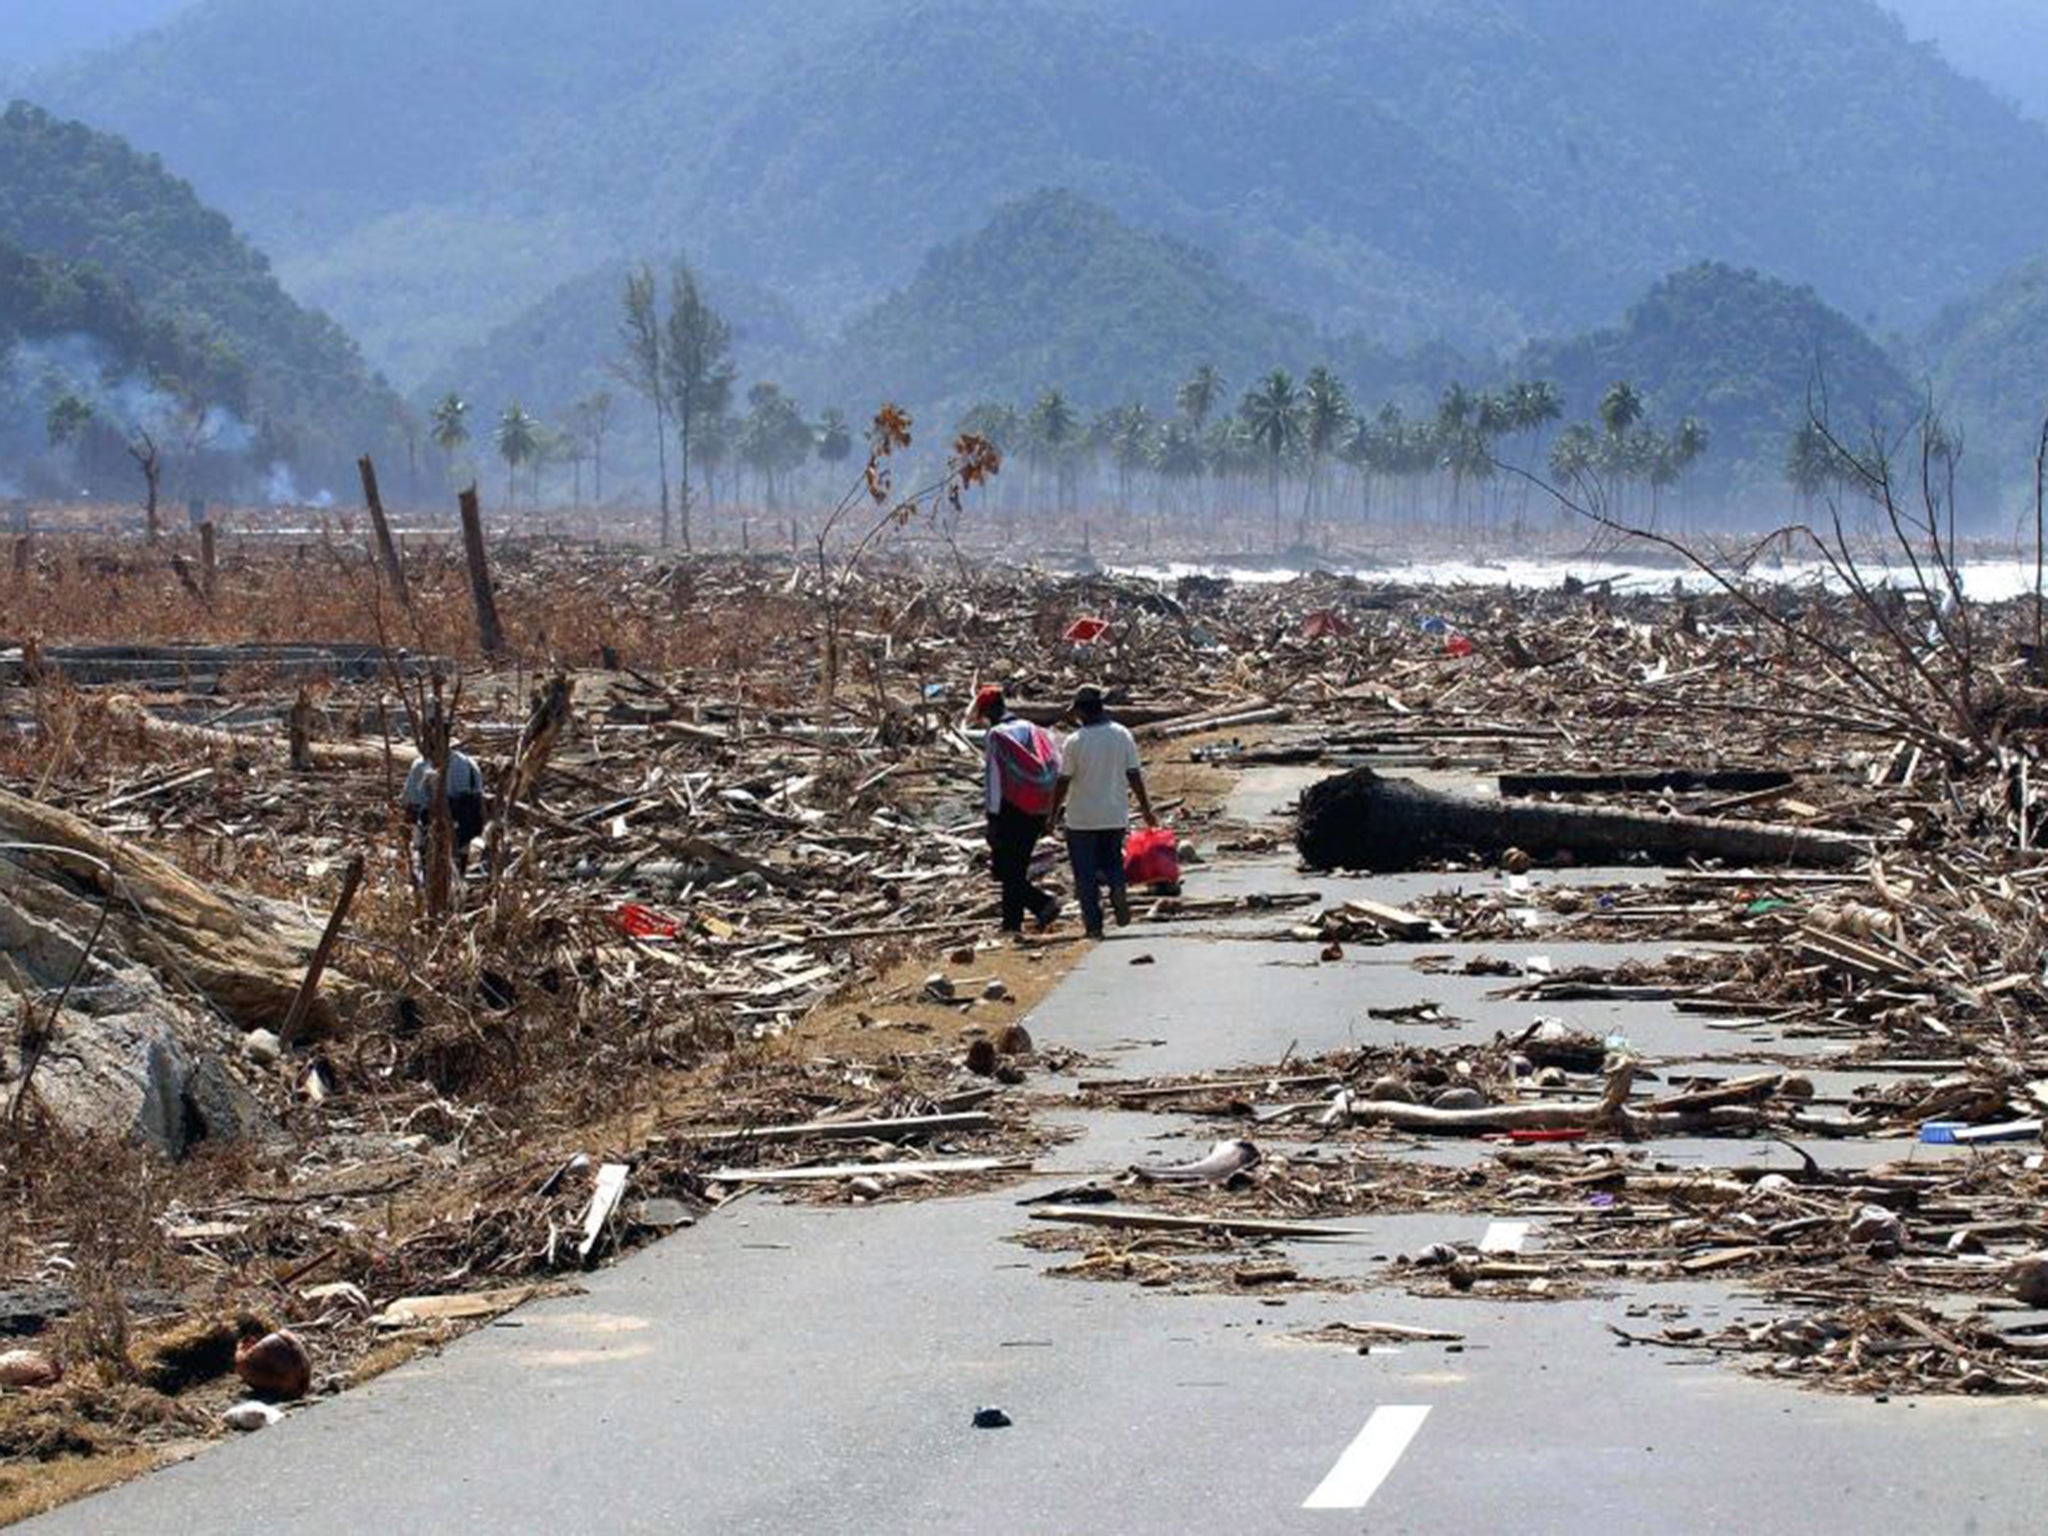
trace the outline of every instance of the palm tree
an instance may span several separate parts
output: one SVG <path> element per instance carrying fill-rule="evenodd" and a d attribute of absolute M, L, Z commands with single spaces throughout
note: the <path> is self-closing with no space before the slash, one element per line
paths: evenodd
<path fill-rule="evenodd" d="M 1275 368 L 1259 386 L 1245 395 L 1239 413 L 1254 443 L 1266 455 L 1274 517 L 1274 548 L 1281 548 L 1281 512 L 1280 489 L 1282 465 L 1285 455 L 1300 444 L 1303 428 L 1301 395 L 1288 371 Z"/>
<path fill-rule="evenodd" d="M 1302 393 L 1302 434 L 1308 457 L 1307 474 L 1308 482 L 1304 508 L 1304 521 L 1313 516 L 1319 503 L 1325 461 L 1340 448 L 1353 417 L 1352 405 L 1344 384 L 1325 366 L 1318 365 L 1305 377 Z"/>
<path fill-rule="evenodd" d="M 1511 431 L 1524 440 L 1523 471 L 1515 520 L 1517 539 L 1526 515 L 1530 484 L 1528 477 L 1534 473 L 1540 434 L 1543 428 L 1562 417 L 1562 401 L 1555 386 L 1547 380 L 1518 381 L 1507 391 L 1507 412 Z"/>
<path fill-rule="evenodd" d="M 1104 412 L 1097 424 L 1097 438 L 1107 450 L 1116 473 L 1118 511 L 1127 514 L 1130 508 L 1132 487 L 1136 470 L 1147 462 L 1156 424 L 1149 411 L 1142 403 L 1133 403 Z"/>
<path fill-rule="evenodd" d="M 1626 380 L 1613 382 L 1603 396 L 1599 408 L 1601 421 L 1609 435 L 1616 438 L 1622 437 L 1643 418 L 1644 404 L 1641 394 Z"/>
<path fill-rule="evenodd" d="M 450 391 L 434 404 L 430 413 L 430 437 L 443 453 L 448 475 L 452 478 L 454 456 L 471 439 L 467 423 L 468 406 L 455 392 Z"/>
<path fill-rule="evenodd" d="M 816 455 L 823 464 L 837 466 L 850 457 L 852 450 L 852 436 L 850 427 L 843 411 L 833 406 L 822 412 L 816 431 Z"/>
<path fill-rule="evenodd" d="M 493 436 L 497 451 L 508 465 L 508 509 L 516 501 L 516 474 L 521 467 L 537 458 L 541 447 L 541 430 L 539 422 L 516 401 L 505 408 L 494 429 Z"/>
<path fill-rule="evenodd" d="M 1200 433 L 1190 420 L 1167 422 L 1152 441 L 1150 460 L 1155 473 L 1168 482 L 1177 485 L 1198 479 L 1203 472 L 1204 462 Z"/>
<path fill-rule="evenodd" d="M 1176 406 L 1198 431 L 1203 429 L 1221 400 L 1225 384 L 1223 376 L 1212 364 L 1204 363 L 1197 367 L 1176 391 Z"/>
<path fill-rule="evenodd" d="M 1065 510 L 1073 457 L 1083 435 L 1079 417 L 1061 391 L 1048 388 L 1032 406 L 1026 425 L 1034 462 L 1052 462 L 1056 480 L 1056 502 L 1061 510 Z"/>

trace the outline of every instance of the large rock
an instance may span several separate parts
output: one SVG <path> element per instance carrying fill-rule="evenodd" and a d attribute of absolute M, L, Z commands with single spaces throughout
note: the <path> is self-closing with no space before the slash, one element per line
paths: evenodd
<path fill-rule="evenodd" d="M 68 1128 L 135 1135 L 168 1157 L 182 1157 L 196 1142 L 281 1134 L 274 1120 L 226 1066 L 243 1032 L 190 994 L 177 976 L 164 977 L 115 947 L 111 920 L 80 975 L 79 963 L 98 921 L 98 904 L 36 877 L 0 855 L 0 1017 L 19 1020 L 25 1007 L 40 1023 L 61 994 L 65 996 L 52 1043 L 35 1070 L 34 1091 L 44 1108 Z M 0 1037 L 0 1099 L 11 1098 L 23 1070 L 17 1030 Z"/>

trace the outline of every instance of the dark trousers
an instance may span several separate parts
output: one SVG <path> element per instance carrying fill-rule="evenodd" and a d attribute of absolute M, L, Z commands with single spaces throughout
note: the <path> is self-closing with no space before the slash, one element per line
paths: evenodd
<path fill-rule="evenodd" d="M 987 832 L 995 875 L 1001 886 L 1002 929 L 1007 932 L 1021 931 L 1026 911 L 1043 918 L 1056 904 L 1056 898 L 1030 881 L 1032 853 L 1047 824 L 1044 817 L 1029 815 L 1005 803 L 1001 811 L 988 817 Z"/>
<path fill-rule="evenodd" d="M 451 823 L 451 863 L 457 874 L 466 874 L 467 856 L 470 845 L 483 830 L 485 819 L 484 801 L 480 793 L 450 796 L 449 803 Z M 414 844 L 417 873 L 423 876 L 431 842 L 431 827 L 427 811 L 422 807 L 414 812 Z"/>
<path fill-rule="evenodd" d="M 1103 915 L 1099 885 L 1105 883 L 1115 892 L 1122 892 L 1126 885 L 1123 852 L 1125 834 L 1123 830 L 1069 830 L 1065 835 L 1084 927 L 1089 934 L 1100 935 L 1103 930 Z"/>

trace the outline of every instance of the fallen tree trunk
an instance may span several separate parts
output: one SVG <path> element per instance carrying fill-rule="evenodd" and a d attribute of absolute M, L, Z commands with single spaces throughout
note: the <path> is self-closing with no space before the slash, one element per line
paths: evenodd
<path fill-rule="evenodd" d="M 254 904 L 226 901 L 161 858 L 61 810 L 0 790 L 0 890 L 31 919 L 59 923 L 73 930 L 88 926 L 81 920 L 104 905 L 107 916 L 101 952 L 119 952 L 153 970 L 175 990 L 196 992 L 216 1011 L 244 1030 L 282 1030 L 299 990 L 313 935 L 293 929 Z M 334 1029 L 336 1022 L 332 976 L 328 992 L 308 1000 L 299 1033 L 310 1036 Z"/>
<path fill-rule="evenodd" d="M 1573 805 L 1489 801 L 1441 792 L 1362 768 L 1318 782 L 1302 795 L 1295 842 L 1305 862 L 1314 868 L 1389 871 L 1408 870 L 1438 859 L 1469 854 L 1492 856 L 1516 847 L 1538 858 L 1564 853 L 1584 861 L 1616 860 L 1638 855 L 1669 863 L 1706 857 L 1753 864 L 1852 865 L 1868 855 L 1863 840 L 1823 831 Z"/>
<path fill-rule="evenodd" d="M 240 758 L 280 755 L 296 757 L 291 735 L 269 736 L 166 720 L 150 712 L 133 695 L 115 694 L 105 700 L 109 716 L 134 726 L 146 740 Z M 305 740 L 303 744 L 306 767 L 344 768 L 381 766 L 386 760 L 386 749 L 378 743 Z"/>
<path fill-rule="evenodd" d="M 1707 790 L 1751 793 L 1789 788 L 1795 782 L 1792 774 L 1781 770 L 1739 769 L 1696 770 L 1678 769 L 1611 772 L 1550 772 L 1502 773 L 1496 777 L 1500 795 L 1515 798 L 1551 793 L 1628 793 L 1689 792 Z"/>

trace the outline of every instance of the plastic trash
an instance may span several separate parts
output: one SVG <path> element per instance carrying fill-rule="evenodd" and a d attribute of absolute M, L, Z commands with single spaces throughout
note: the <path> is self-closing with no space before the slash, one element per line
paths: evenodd
<path fill-rule="evenodd" d="M 230 1427 L 238 1431 L 250 1432 L 268 1428 L 280 1422 L 284 1416 L 281 1411 L 266 1403 L 250 1400 L 237 1403 L 222 1412 L 222 1420 Z"/>
<path fill-rule="evenodd" d="M 1138 829 L 1127 841 L 1124 856 L 1126 882 L 1131 885 L 1178 885 L 1181 877 L 1177 838 L 1172 831 L 1164 827 Z"/>
<path fill-rule="evenodd" d="M 679 927 L 676 921 L 665 917 L 638 903 L 624 902 L 607 914 L 610 924 L 624 935 L 633 938 L 663 937 L 674 938 L 678 935 Z"/>
<path fill-rule="evenodd" d="M 1098 640 L 1109 628 L 1108 621 L 1095 617 L 1083 617 L 1074 621 L 1064 633 L 1063 640 L 1076 644 L 1091 644 Z"/>
<path fill-rule="evenodd" d="M 1472 655 L 1475 648 L 1472 641 L 1464 635 L 1452 635 L 1447 641 L 1445 647 L 1446 654 L 1453 658 L 1461 659 Z"/>

